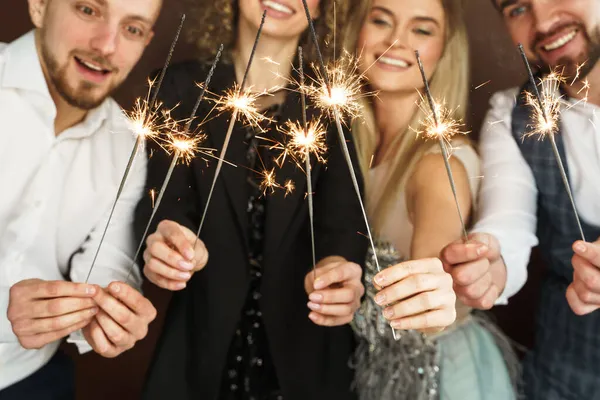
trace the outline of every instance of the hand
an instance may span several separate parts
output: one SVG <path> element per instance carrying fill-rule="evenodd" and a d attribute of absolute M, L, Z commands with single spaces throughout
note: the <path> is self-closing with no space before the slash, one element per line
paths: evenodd
<path fill-rule="evenodd" d="M 305 289 L 309 297 L 308 307 L 311 311 L 309 317 L 315 324 L 323 326 L 337 326 L 346 324 L 352 321 L 355 311 L 360 307 L 360 300 L 365 291 L 361 281 L 363 271 L 359 265 L 347 261 L 340 257 L 332 257 L 330 261 L 321 261 L 316 270 L 316 280 L 312 271 L 305 276 Z"/>
<path fill-rule="evenodd" d="M 106 290 L 99 289 L 93 299 L 100 309 L 92 322 L 83 329 L 83 334 L 87 341 L 98 354 L 111 359 L 132 348 L 138 340 L 142 339 L 147 335 L 148 325 L 156 318 L 156 310 L 150 302 L 140 293 L 123 282 L 112 282 Z"/>
<path fill-rule="evenodd" d="M 574 242 L 573 249 L 575 254 L 572 258 L 572 264 L 574 269 L 573 276 L 573 282 L 568 286 L 566 294 L 567 301 L 574 312 L 578 315 L 586 315 L 600 308 L 600 239 L 593 243 L 588 243 L 581 241 Z"/>
<path fill-rule="evenodd" d="M 384 308 L 383 313 L 384 317 L 391 322 L 391 326 L 396 329 L 407 330 L 418 330 L 424 332 L 439 332 L 453 323 L 456 317 L 456 311 L 455 307 L 456 297 L 452 288 L 452 277 L 444 271 L 442 264 L 439 259 L 430 258 L 405 262 L 387 268 L 376 275 L 374 281 L 380 291 L 375 297 L 376 303 Z"/>
<path fill-rule="evenodd" d="M 196 240 L 196 235 L 187 228 L 172 221 L 165 220 L 160 222 L 155 233 L 151 234 L 146 241 L 147 247 L 143 255 L 145 263 L 144 274 L 148 279 L 159 287 L 173 291 L 183 290 L 193 273 L 204 268 L 208 261 L 208 252 L 202 240 Z"/>
<path fill-rule="evenodd" d="M 492 308 L 503 290 L 506 283 L 506 268 L 500 252 L 500 245 L 497 239 L 492 235 L 483 233 L 476 233 L 469 236 L 469 240 L 467 244 L 461 240 L 448 245 L 441 251 L 441 259 L 444 264 L 444 269 L 452 276 L 454 283 L 454 290 L 459 300 L 464 304 L 473 308 L 486 310 Z"/>
<path fill-rule="evenodd" d="M 31 279 L 18 282 L 10 288 L 9 302 L 7 316 L 18 339 L 21 346 L 27 349 L 39 349 L 48 344 L 67 336 L 89 324 L 98 311 L 95 303 L 92 298 L 99 289 L 93 285 L 63 281 L 44 281 L 37 279 Z"/>

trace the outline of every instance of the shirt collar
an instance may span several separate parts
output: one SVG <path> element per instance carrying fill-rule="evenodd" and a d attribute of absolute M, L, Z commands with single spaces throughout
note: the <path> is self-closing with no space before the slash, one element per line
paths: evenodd
<path fill-rule="evenodd" d="M 33 92 L 42 96 L 48 103 L 44 111 L 52 125 L 56 114 L 56 108 L 49 91 L 39 58 L 35 41 L 35 31 L 32 30 L 9 44 L 4 51 L 6 59 L 3 73 L 0 79 L 0 86 L 6 88 L 13 88 Z M 75 126 L 82 129 L 75 129 L 72 133 L 68 131 L 60 135 L 58 139 L 76 138 L 92 135 L 108 117 L 111 99 L 106 99 L 100 106 L 88 112 L 84 120 Z"/>

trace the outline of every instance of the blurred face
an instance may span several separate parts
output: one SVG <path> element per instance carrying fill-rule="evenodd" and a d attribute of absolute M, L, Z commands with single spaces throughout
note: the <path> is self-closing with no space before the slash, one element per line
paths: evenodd
<path fill-rule="evenodd" d="M 239 0 L 239 12 L 240 20 L 243 20 L 251 26 L 258 29 L 263 12 L 266 10 L 267 16 L 262 34 L 281 39 L 299 37 L 308 27 L 308 23 L 302 2 L 302 0 Z M 319 6 L 320 0 L 307 0 L 309 10 L 313 19 L 319 18 Z"/>
<path fill-rule="evenodd" d="M 514 42 L 523 44 L 529 58 L 536 61 L 542 67 L 564 67 L 566 76 L 574 78 L 578 66 L 586 62 L 579 75 L 582 79 L 593 69 L 600 56 L 600 27 L 598 23 L 600 16 L 600 1 L 596 0 L 495 0 L 497 5 L 502 12 L 506 24 Z"/>
<path fill-rule="evenodd" d="M 141 56 L 153 34 L 152 28 L 160 9 L 161 0 L 29 0 L 31 17 L 38 30 L 38 49 L 49 86 L 63 98 L 71 106 L 87 110 L 95 108 L 122 83 Z"/>
<path fill-rule="evenodd" d="M 360 63 L 361 73 L 364 73 L 372 88 L 382 92 L 397 92 L 412 91 L 423 86 L 421 75 L 416 60 L 414 51 L 418 50 L 428 78 L 432 75 L 443 52 L 445 41 L 445 14 L 440 0 L 373 0 L 373 5 L 360 33 L 357 52 L 361 54 Z"/>

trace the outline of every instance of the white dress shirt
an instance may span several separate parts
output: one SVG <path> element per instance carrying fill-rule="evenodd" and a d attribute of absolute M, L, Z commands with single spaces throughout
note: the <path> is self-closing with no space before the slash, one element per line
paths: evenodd
<path fill-rule="evenodd" d="M 0 49 L 0 184 L 2 195 L 0 199 L 0 390 L 28 376 L 44 365 L 56 351 L 61 341 L 50 344 L 39 350 L 26 350 L 20 346 L 6 316 L 10 287 L 21 280 L 28 279 L 85 281 L 134 143 L 134 138 L 118 105 L 110 98 L 88 114 L 85 120 L 56 136 L 54 129 L 56 110 L 44 77 L 35 46 L 34 33 L 30 32 Z M 126 281 L 134 249 L 132 224 L 134 208 L 142 195 L 145 182 L 145 158 L 141 154 L 137 159 L 116 210 L 89 282 L 105 286 L 116 280 Z M 139 289 L 141 279 L 137 266 L 129 283 Z M 81 343 L 80 352 L 90 347 L 85 343 Z"/>
<path fill-rule="evenodd" d="M 512 113 L 518 93 L 518 88 L 496 93 L 491 100 L 491 109 L 488 113 L 483 125 L 480 141 L 480 153 L 483 163 L 483 178 L 479 202 L 479 217 L 473 231 L 491 233 L 500 240 L 502 254 L 507 267 L 507 281 L 505 289 L 496 304 L 508 304 L 508 298 L 519 292 L 527 280 L 527 270 L 531 249 L 539 243 L 536 235 L 537 213 L 537 187 L 532 171 L 523 156 L 511 132 Z M 600 226 L 600 136 L 598 114 L 599 108 L 591 104 L 577 103 L 573 100 L 568 100 L 569 106 L 562 106 L 561 126 L 571 184 L 580 218 L 589 224 Z M 524 140 L 539 140 L 536 138 L 527 138 Z M 594 241 L 598 238 L 587 238 Z"/>

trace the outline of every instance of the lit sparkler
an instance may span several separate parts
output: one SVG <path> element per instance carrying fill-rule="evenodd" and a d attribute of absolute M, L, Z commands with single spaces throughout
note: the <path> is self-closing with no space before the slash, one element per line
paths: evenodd
<path fill-rule="evenodd" d="M 254 102 L 245 89 L 249 72 L 263 28 L 266 16 L 266 9 L 263 13 L 262 18 L 248 62 L 242 82 L 237 91 L 233 92 L 230 100 L 224 103 L 233 111 L 222 149 L 216 166 L 215 173 L 200 223 L 196 236 L 196 243 L 200 235 L 207 213 L 215 186 L 223 164 L 226 153 L 231 137 L 235 123 L 239 112 L 245 115 L 249 122 L 253 120 L 250 117 L 255 114 L 249 112 L 255 110 Z M 231 96 L 225 96 L 228 98 Z"/>
<path fill-rule="evenodd" d="M 134 161 L 141 145 L 146 137 L 153 137 L 158 134 L 155 124 L 157 120 L 157 97 L 176 45 L 178 41 L 185 19 L 185 14 L 183 14 L 177 31 L 172 43 L 168 54 L 152 96 L 149 102 L 143 102 L 137 99 L 134 113 L 129 117 L 133 116 L 133 128 L 134 132 L 137 137 L 120 184 L 105 227 L 85 281 L 87 283 L 91 275 L 114 213 L 118 201 L 122 193 Z M 149 94 L 152 89 L 152 85 L 150 85 Z"/>
<path fill-rule="evenodd" d="M 453 135 L 461 131 L 458 130 L 459 123 L 450 118 L 450 112 L 440 105 L 435 103 L 431 94 L 428 81 L 420 58 L 419 52 L 415 51 L 416 57 L 421 74 L 425 89 L 425 92 L 431 111 L 425 123 L 426 128 L 425 133 L 427 137 L 437 139 L 441 149 L 450 184 L 456 205 L 463 233 L 463 238 L 465 242 L 469 241 L 464 221 L 458 200 L 455 183 L 449 160 L 450 140 Z"/>
<path fill-rule="evenodd" d="M 561 95 L 560 97 L 559 86 L 565 81 L 560 75 L 555 72 L 550 74 L 541 80 L 542 94 L 539 90 L 534 76 L 524 50 L 523 46 L 519 44 L 518 48 L 526 67 L 531 85 L 534 93 L 526 93 L 527 104 L 531 106 L 536 123 L 533 130 L 528 136 L 537 135 L 542 139 L 548 137 L 550 141 L 559 169 L 565 188 L 568 194 L 581 236 L 582 240 L 586 241 L 570 185 L 568 179 L 554 136 L 559 127 L 560 107 Z"/>
<path fill-rule="evenodd" d="M 164 194 L 170 181 L 172 174 L 177 163 L 181 160 L 185 163 L 189 164 L 198 152 L 200 143 L 205 140 L 206 135 L 190 135 L 191 124 L 195 117 L 198 109 L 205 95 L 221 55 L 223 49 L 223 45 L 221 45 L 213 62 L 198 98 L 186 123 L 182 132 L 178 132 L 176 128 L 176 123 L 173 123 L 173 127 L 168 134 L 167 148 L 165 149 L 169 154 L 173 154 L 173 158 L 163 183 L 157 197 L 151 214 L 131 264 L 128 279 L 135 266 L 138 258 L 153 220 L 160 205 Z"/>

